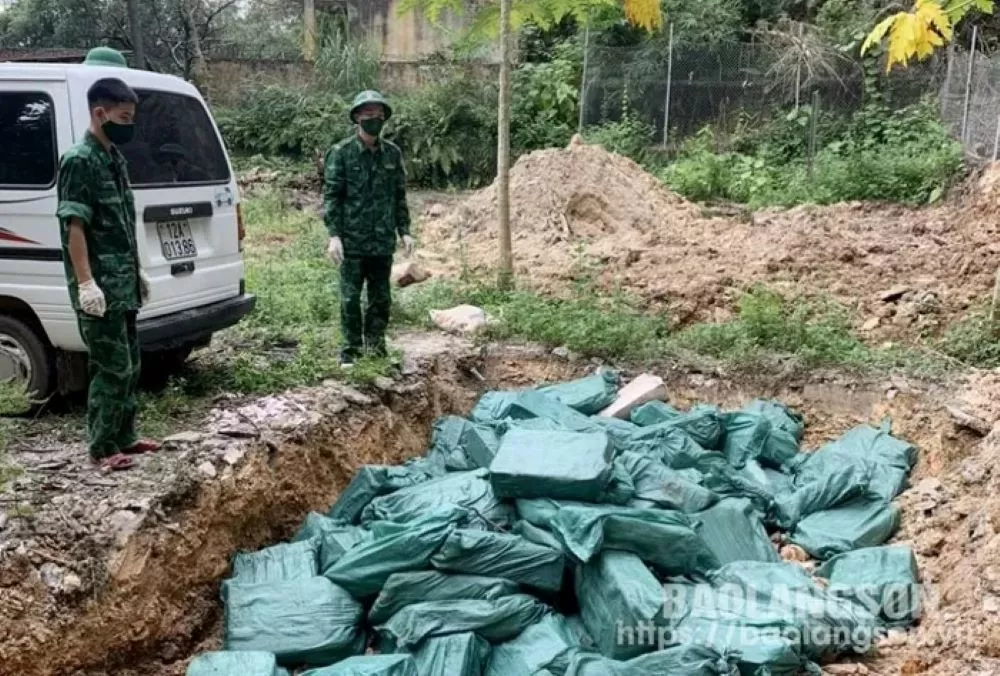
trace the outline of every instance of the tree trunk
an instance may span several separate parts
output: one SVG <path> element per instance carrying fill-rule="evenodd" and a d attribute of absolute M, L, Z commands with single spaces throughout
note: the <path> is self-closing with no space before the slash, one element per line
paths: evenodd
<path fill-rule="evenodd" d="M 498 154 L 497 177 L 498 212 L 500 250 L 500 260 L 499 283 L 501 288 L 510 288 L 513 283 L 513 274 L 510 220 L 510 197 L 509 176 L 510 154 L 510 117 L 511 113 L 510 94 L 510 21 L 511 0 L 500 0 L 501 27 L 500 40 L 500 80 L 498 123 Z"/>
<path fill-rule="evenodd" d="M 147 69 L 147 64 L 141 23 L 139 18 L 138 3 L 139 0 L 127 0 L 127 11 L 129 31 L 131 41 L 133 49 L 133 62 L 138 69 Z"/>
<path fill-rule="evenodd" d="M 315 61 L 317 53 L 316 19 L 315 0 L 304 0 L 303 15 L 304 13 L 304 56 L 307 61 L 311 63 Z"/>
<path fill-rule="evenodd" d="M 191 78 L 194 84 L 207 99 L 208 74 L 206 61 L 201 47 L 199 33 L 195 20 L 194 3 L 199 0 L 181 0 L 181 18 L 184 26 L 184 30 L 187 43 L 187 53 L 189 57 L 191 66 Z"/>

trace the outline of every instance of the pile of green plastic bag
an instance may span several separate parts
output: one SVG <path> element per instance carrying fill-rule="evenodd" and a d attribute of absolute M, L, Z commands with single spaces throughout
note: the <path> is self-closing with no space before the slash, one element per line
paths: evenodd
<path fill-rule="evenodd" d="M 195 657 L 187 676 L 682 676 L 777 676 L 819 672 L 819 664 L 869 649 L 885 631 L 913 624 L 920 612 L 917 564 L 909 548 L 884 545 L 899 526 L 899 511 L 890 501 L 904 489 L 917 455 L 914 447 L 891 436 L 888 427 L 859 427 L 812 453 L 802 452 L 803 418 L 776 402 L 756 400 L 737 412 L 700 404 L 685 412 L 657 400 L 633 409 L 627 421 L 596 415 L 617 398 L 620 383 L 616 373 L 603 371 L 577 381 L 521 391 L 484 394 L 467 419 L 450 416 L 436 422 L 427 455 L 398 467 L 369 466 L 360 471 L 326 514 L 311 513 L 291 542 L 234 556 L 231 577 L 223 582 L 224 650 Z M 821 561 L 815 578 L 798 564 L 782 561 L 775 544 L 779 535 Z"/>

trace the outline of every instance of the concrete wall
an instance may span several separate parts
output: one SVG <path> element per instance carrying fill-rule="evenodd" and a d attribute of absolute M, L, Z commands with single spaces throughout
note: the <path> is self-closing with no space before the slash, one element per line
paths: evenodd
<path fill-rule="evenodd" d="M 400 14 L 398 10 L 399 0 L 352 0 L 356 24 L 369 35 L 385 61 L 413 61 L 448 49 L 454 35 L 464 27 L 464 18 L 447 13 L 442 16 L 438 24 L 432 24 L 419 13 L 411 12 Z M 497 60 L 488 56 L 486 60 Z"/>

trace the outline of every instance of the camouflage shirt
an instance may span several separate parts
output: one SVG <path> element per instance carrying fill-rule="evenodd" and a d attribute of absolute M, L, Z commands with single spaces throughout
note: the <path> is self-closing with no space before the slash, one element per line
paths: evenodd
<path fill-rule="evenodd" d="M 139 259 L 136 241 L 135 205 L 124 158 L 116 148 L 106 151 L 97 139 L 88 132 L 84 139 L 69 150 L 61 159 L 58 180 L 58 210 L 65 272 L 73 307 L 79 312 L 78 285 L 69 252 L 69 222 L 75 217 L 83 223 L 91 270 L 95 281 L 105 295 L 109 312 L 135 311 L 140 308 Z"/>
<path fill-rule="evenodd" d="M 326 153 L 324 177 L 325 223 L 331 237 L 341 237 L 346 256 L 391 256 L 395 250 L 397 238 L 409 234 L 410 216 L 406 200 L 405 171 L 401 150 L 389 141 L 381 140 L 372 148 L 368 147 L 356 135 L 337 144 Z"/>

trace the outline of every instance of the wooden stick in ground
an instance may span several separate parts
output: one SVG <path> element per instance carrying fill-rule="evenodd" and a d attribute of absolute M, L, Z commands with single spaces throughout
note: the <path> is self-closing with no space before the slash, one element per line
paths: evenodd
<path fill-rule="evenodd" d="M 995 333 L 997 329 L 996 314 L 998 302 L 1000 302 L 1000 268 L 998 268 L 995 281 L 991 305 L 990 316 L 990 325 Z"/>

